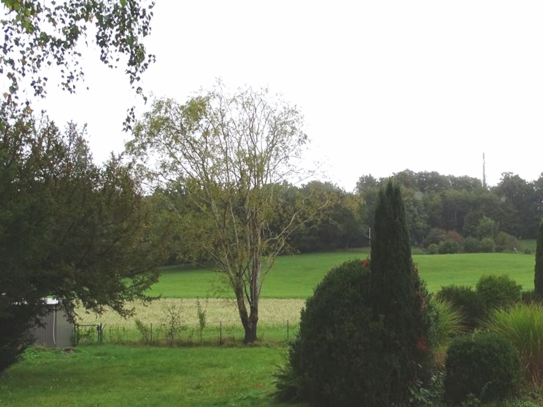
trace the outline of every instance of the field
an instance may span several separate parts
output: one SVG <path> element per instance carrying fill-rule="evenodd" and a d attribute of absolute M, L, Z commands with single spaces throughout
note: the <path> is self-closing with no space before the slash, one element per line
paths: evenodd
<path fill-rule="evenodd" d="M 150 295 L 163 297 L 145 306 L 138 304 L 130 304 L 136 308 L 134 318 L 122 319 L 111 311 L 99 316 L 80 312 L 79 324 L 105 324 L 104 341 L 110 343 L 121 343 L 142 341 L 142 334 L 136 329 L 135 320 L 139 320 L 153 330 L 153 343 L 164 342 L 166 337 L 165 328 L 168 312 L 173 309 L 179 316 L 182 328 L 176 338 L 178 343 L 217 343 L 224 340 L 232 342 L 243 338 L 243 331 L 231 294 L 220 282 L 221 275 L 208 270 L 182 267 L 170 267 L 163 270 L 161 278 L 151 291 Z M 336 265 L 349 259 L 368 257 L 366 252 L 339 252 L 279 257 L 263 288 L 260 313 L 259 336 L 267 342 L 284 342 L 294 336 L 298 328 L 300 310 L 326 272 Z M 508 274 L 526 290 L 533 289 L 534 255 L 504 253 L 496 254 L 414 255 L 421 277 L 426 281 L 430 291 L 435 292 L 445 285 L 453 284 L 474 286 L 482 274 Z M 200 337 L 196 304 L 197 296 L 202 309 L 206 312 L 206 326 Z M 97 341 L 97 336 L 94 328 L 90 327 L 84 333 L 84 343 Z"/>
<path fill-rule="evenodd" d="M 27 360 L 11 368 L 0 381 L 0 406 L 24 407 L 33 406 L 47 407 L 60 406 L 128 406 L 132 407 L 169 406 L 191 407 L 222 406 L 287 406 L 273 401 L 269 394 L 273 391 L 273 378 L 271 374 L 284 357 L 285 348 L 268 347 L 241 348 L 237 347 L 157 348 L 133 347 L 105 345 L 80 347 L 73 353 L 46 351 L 38 349 L 27 353 Z"/>
<path fill-rule="evenodd" d="M 99 316 L 80 313 L 79 324 L 105 324 L 104 341 L 110 343 L 121 343 L 142 341 L 142 335 L 136 330 L 135 319 L 139 320 L 153 330 L 153 342 L 158 343 L 165 341 L 168 310 L 174 309 L 180 318 L 182 329 L 175 339 L 180 343 L 217 343 L 222 340 L 233 341 L 243 339 L 243 332 L 235 305 L 228 290 L 217 291 L 220 275 L 209 270 L 180 268 L 165 268 L 159 282 L 152 288 L 151 295 L 163 297 L 145 306 L 135 303 L 135 316 L 124 320 L 111 311 Z M 263 340 L 270 342 L 285 341 L 294 336 L 298 328 L 300 312 L 306 298 L 312 294 L 314 288 L 328 270 L 346 260 L 356 258 L 365 258 L 368 253 L 325 253 L 279 257 L 264 286 L 260 312 L 259 335 Z M 454 284 L 474 286 L 481 275 L 493 273 L 509 275 L 526 290 L 533 288 L 534 255 L 504 253 L 500 254 L 414 255 L 414 260 L 418 265 L 421 277 L 426 281 L 430 290 L 435 292 L 445 285 Z M 200 337 L 195 296 L 199 298 L 201 307 L 206 313 L 206 326 Z M 94 328 L 88 328 L 86 334 L 88 342 L 95 342 L 97 338 Z"/>
<path fill-rule="evenodd" d="M 442 285 L 459 284 L 474 286 L 482 274 L 508 274 L 527 290 L 533 288 L 534 254 L 490 253 L 485 254 L 423 255 L 414 255 L 413 259 L 418 265 L 420 275 L 427 283 L 430 291 L 438 291 Z M 368 257 L 367 252 L 333 252 L 279 257 L 269 274 L 262 290 L 262 298 L 297 298 L 304 299 L 311 295 L 315 286 L 331 268 L 349 259 Z M 208 270 L 171 267 L 164 269 L 160 280 L 149 293 L 152 297 L 160 295 L 167 298 L 177 298 L 216 297 L 227 298 L 231 295 L 222 282 L 220 274 Z"/>
<path fill-rule="evenodd" d="M 264 338 L 260 346 L 246 348 L 238 344 L 242 334 L 235 307 L 228 292 L 217 290 L 221 285 L 217 274 L 203 269 L 165 268 L 160 281 L 150 290 L 153 296 L 163 296 L 147 305 L 133 304 L 137 315 L 125 321 L 111 312 L 100 316 L 81 313 L 80 324 L 105 324 L 106 342 L 132 342 L 142 343 L 142 337 L 135 327 L 136 317 L 146 324 L 154 324 L 155 340 L 160 343 L 160 325 L 167 324 L 168 309 L 176 309 L 181 317 L 183 328 L 176 343 L 198 345 L 187 347 L 165 347 L 97 345 L 78 346 L 74 353 L 33 349 L 26 354 L 26 361 L 12 367 L 0 381 L 0 406 L 56 405 L 79 406 L 279 406 L 269 395 L 273 390 L 273 373 L 286 356 L 285 339 L 294 337 L 303 303 L 327 271 L 344 260 L 367 257 L 367 253 L 347 252 L 279 257 L 264 286 L 259 325 L 260 333 Z M 526 289 L 533 289 L 534 254 L 499 254 L 414 255 L 421 277 L 427 281 L 429 289 L 435 292 L 444 284 L 474 285 L 482 274 L 508 274 Z M 198 339 L 197 296 L 206 315 L 207 324 L 203 334 L 203 346 Z M 206 346 L 218 342 L 217 323 L 222 326 L 223 343 L 234 346 Z M 89 327 L 91 335 L 97 332 Z"/>

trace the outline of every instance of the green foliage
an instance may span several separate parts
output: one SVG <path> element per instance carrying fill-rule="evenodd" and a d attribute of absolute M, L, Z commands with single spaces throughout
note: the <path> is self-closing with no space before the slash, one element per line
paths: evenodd
<path fill-rule="evenodd" d="M 437 244 L 433 243 L 429 245 L 427 251 L 428 254 L 438 254 L 439 252 L 439 246 Z"/>
<path fill-rule="evenodd" d="M 524 369 L 525 377 L 536 385 L 540 385 L 543 380 L 543 307 L 539 304 L 532 304 L 530 305 L 517 305 L 507 309 L 496 309 L 490 316 L 485 325 L 487 329 L 500 335 L 510 340 L 519 352 L 522 360 L 522 365 Z"/>
<path fill-rule="evenodd" d="M 38 125 L 31 125 L 29 120 L 19 120 L 4 109 L 0 113 L 0 209 L 0 326 L 8 325 L 22 304 L 26 305 L 32 318 L 44 313 L 44 299 L 51 296 L 60 299 L 70 315 L 75 301 L 79 300 L 85 308 L 99 312 L 105 305 L 125 315 L 131 312 L 124 307 L 127 301 L 145 298 L 144 292 L 158 279 L 156 242 L 148 237 L 149 212 L 139 185 L 133 176 L 131 167 L 123 163 L 122 157 L 113 157 L 101 167 L 94 164 L 83 133 L 73 124 L 69 124 L 64 134 L 52 123 L 45 119 Z M 23 325 L 30 322 L 26 316 L 20 320 Z"/>
<path fill-rule="evenodd" d="M 73 0 L 58 6 L 53 2 L 46 2 L 2 0 L 2 17 L 0 24 L 4 33 L 0 69 L 3 74 L 5 88 L 1 90 L 3 102 L 18 108 L 18 105 L 29 106 L 29 102 L 20 100 L 19 95 L 28 84 L 34 91 L 34 96 L 45 97 L 48 83 L 45 68 L 52 65 L 58 67 L 61 87 L 71 93 L 76 91 L 76 83 L 84 78 L 84 74 L 80 49 L 87 40 L 89 31 L 94 32 L 96 44 L 100 51 L 100 60 L 110 68 L 115 68 L 121 55 L 127 56 L 125 71 L 133 88 L 138 94 L 142 93 L 141 87 L 136 87 L 141 75 L 156 58 L 146 53 L 143 38 L 150 34 L 153 3 L 145 7 L 146 0 L 115 0 L 99 1 Z M 129 125 L 135 118 L 131 108 L 125 124 Z"/>
<path fill-rule="evenodd" d="M 504 399 L 514 396 L 518 393 L 520 384 L 520 360 L 518 351 L 509 340 L 493 333 L 479 333 L 471 336 L 460 337 L 453 340 L 447 353 L 445 384 L 445 399 L 450 402 L 459 403 L 467 400 L 470 394 L 485 402 Z"/>
<path fill-rule="evenodd" d="M 535 292 L 537 296 L 543 298 L 543 222 L 540 222 L 537 241 L 536 250 L 535 268 L 534 279 Z"/>
<path fill-rule="evenodd" d="M 206 308 L 202 307 L 201 303 L 199 298 L 197 298 L 196 303 L 196 308 L 198 320 L 200 341 L 202 342 L 202 340 L 203 332 L 206 326 L 207 322 L 207 308 L 208 300 L 206 297 Z"/>
<path fill-rule="evenodd" d="M 494 240 L 490 237 L 486 237 L 481 240 L 480 247 L 480 251 L 484 253 L 490 253 L 494 252 L 495 247 Z"/>
<path fill-rule="evenodd" d="M 438 252 L 441 254 L 453 254 L 458 253 L 461 246 L 458 242 L 452 239 L 447 239 L 439 245 Z"/>
<path fill-rule="evenodd" d="M 450 303 L 444 300 L 438 299 L 434 297 L 431 301 L 437 312 L 437 317 L 433 326 L 433 333 L 435 340 L 435 347 L 437 352 L 444 352 L 453 338 L 463 331 L 464 327 L 464 319 L 461 312 Z"/>
<path fill-rule="evenodd" d="M 522 302 L 527 305 L 541 303 L 543 299 L 536 294 L 534 290 L 529 290 L 527 291 L 523 291 L 522 294 Z"/>
<path fill-rule="evenodd" d="M 481 247 L 481 243 L 480 240 L 474 237 L 469 237 L 464 240 L 463 244 L 463 248 L 465 253 L 478 253 L 482 251 Z"/>
<path fill-rule="evenodd" d="M 36 317 L 34 307 L 23 304 L 18 304 L 17 306 L 11 307 L 1 315 L 2 311 L 0 307 L 0 377 L 7 368 L 20 360 L 24 352 L 33 341 L 29 331 L 35 323 L 34 318 Z"/>
<path fill-rule="evenodd" d="M 518 239 L 511 235 L 502 231 L 497 233 L 494 239 L 496 245 L 495 249 L 497 252 L 510 251 L 515 251 L 520 248 L 520 242 Z"/>
<path fill-rule="evenodd" d="M 183 327 L 183 323 L 181 315 L 181 307 L 178 305 L 172 303 L 163 307 L 163 321 L 166 331 L 166 339 L 169 345 L 169 346 L 173 346 L 178 338 L 181 331 Z"/>
<path fill-rule="evenodd" d="M 488 238 L 493 240 L 497 232 L 497 225 L 495 221 L 487 216 L 483 216 L 480 220 L 477 227 L 475 231 L 475 236 L 481 239 Z"/>
<path fill-rule="evenodd" d="M 139 319 L 135 319 L 135 324 L 138 331 L 140 333 L 143 344 L 148 345 L 151 343 L 151 327 L 145 324 Z"/>
<path fill-rule="evenodd" d="M 134 138 L 126 145 L 142 173 L 154 187 L 167 191 L 182 192 L 184 211 L 177 213 L 179 193 L 164 194 L 172 210 L 178 217 L 178 234 L 186 243 L 183 248 L 193 253 L 191 260 L 203 257 L 210 259 L 215 270 L 223 275 L 223 281 L 235 296 L 241 321 L 246 333 L 246 343 L 257 341 L 258 303 L 263 284 L 278 255 L 286 250 L 288 237 L 300 226 L 310 220 L 327 205 L 326 199 L 321 206 L 311 206 L 312 199 L 291 199 L 286 181 L 295 182 L 305 177 L 300 161 L 308 139 L 303 130 L 303 117 L 300 111 L 266 89 L 255 90 L 249 87 L 230 93 L 219 80 L 214 88 L 191 98 L 183 105 L 171 99 L 155 100 L 151 108 L 135 126 Z"/>
<path fill-rule="evenodd" d="M 376 353 L 384 361 L 378 370 L 385 376 L 384 389 L 381 393 L 386 405 L 407 403 L 410 385 L 428 374 L 425 363 L 427 358 L 431 358 L 428 342 L 429 327 L 425 315 L 425 300 L 423 290 L 418 275 L 418 271 L 412 262 L 409 236 L 405 219 L 405 208 L 399 186 L 390 181 L 381 191 L 375 213 L 374 230 L 371 252 L 370 300 L 376 320 L 383 324 L 385 334 L 381 339 L 381 347 Z M 412 366 L 421 366 L 420 371 Z"/>
<path fill-rule="evenodd" d="M 450 304 L 458 311 L 460 312 L 463 318 L 463 323 L 468 330 L 472 330 L 478 327 L 485 314 L 485 304 L 483 300 L 471 287 L 463 286 L 450 285 L 441 288 L 441 290 L 437 292 L 436 297 L 437 299 Z"/>
<path fill-rule="evenodd" d="M 442 229 L 436 228 L 434 228 L 429 231 L 427 235 L 423 241 L 423 247 L 428 247 L 433 244 L 439 245 L 445 240 L 446 236 L 446 231 Z"/>
<path fill-rule="evenodd" d="M 476 286 L 477 295 L 481 298 L 485 305 L 487 312 L 497 308 L 502 308 L 509 307 L 521 301 L 522 297 L 522 286 L 517 284 L 508 275 L 505 274 L 501 275 L 485 275 L 480 278 Z"/>
<path fill-rule="evenodd" d="M 354 406 L 372 402 L 376 399 L 386 398 L 386 394 L 390 389 L 381 365 L 394 362 L 392 358 L 381 359 L 378 350 L 384 327 L 382 321 L 374 321 L 372 310 L 368 305 L 369 271 L 359 259 L 345 263 L 329 272 L 315 290 L 314 295 L 307 300 L 306 307 L 302 310 L 299 335 L 291 345 L 289 351 L 289 361 L 293 371 L 284 370 L 278 381 L 279 396 L 296 395 L 296 399 L 303 399 L 316 406 Z M 296 393 L 291 387 L 297 386 Z"/>

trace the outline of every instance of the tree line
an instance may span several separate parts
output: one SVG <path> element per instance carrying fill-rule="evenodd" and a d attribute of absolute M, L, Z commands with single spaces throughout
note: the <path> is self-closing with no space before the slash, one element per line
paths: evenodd
<path fill-rule="evenodd" d="M 448 253 L 464 250 L 468 252 L 511 251 L 519 248 L 519 239 L 536 239 L 540 220 L 543 216 L 543 173 L 536 181 L 527 181 L 510 172 L 503 173 L 499 183 L 493 187 L 484 187 L 481 180 L 473 177 L 445 175 L 435 172 L 416 172 L 405 170 L 391 175 L 401 188 L 405 198 L 407 226 L 413 246 Z M 285 182 L 277 188 L 281 193 L 282 205 L 275 208 L 278 217 L 297 210 L 303 202 L 313 208 L 321 208 L 317 216 L 310 217 L 291 233 L 286 242 L 285 253 L 303 253 L 338 250 L 369 246 L 378 192 L 390 177 L 377 179 L 371 175 L 362 175 L 352 193 L 330 182 L 315 181 L 299 186 Z M 184 262 L 191 250 L 190 236 L 184 237 L 177 233 L 173 237 L 168 263 Z M 171 210 L 159 203 L 163 190 L 154 193 L 156 223 L 163 231 Z M 183 195 L 179 194 L 175 199 L 178 208 L 190 209 Z"/>

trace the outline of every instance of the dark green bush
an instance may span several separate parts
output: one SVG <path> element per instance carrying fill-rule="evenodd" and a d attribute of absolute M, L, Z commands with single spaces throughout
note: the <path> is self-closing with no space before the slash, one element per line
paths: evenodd
<path fill-rule="evenodd" d="M 480 251 L 484 253 L 490 253 L 494 252 L 495 245 L 493 239 L 488 237 L 481 239 Z"/>
<path fill-rule="evenodd" d="M 12 306 L 5 312 L 0 314 L 0 377 L 6 369 L 20 360 L 26 348 L 33 342 L 33 338 L 31 334 L 31 330 L 34 325 L 35 319 L 32 308 L 22 304 L 18 305 Z"/>
<path fill-rule="evenodd" d="M 502 231 L 499 231 L 494 240 L 497 249 L 499 247 L 504 251 L 513 251 L 520 247 L 520 241 L 513 236 Z"/>
<path fill-rule="evenodd" d="M 478 327 L 485 314 L 485 304 L 482 298 L 469 286 L 462 286 L 450 285 L 442 287 L 440 291 L 436 294 L 436 298 L 449 303 L 456 309 L 460 311 L 463 317 L 463 323 L 466 329 L 472 330 Z"/>
<path fill-rule="evenodd" d="M 476 287 L 477 293 L 485 303 L 485 307 L 489 311 L 496 308 L 504 307 L 508 307 L 520 302 L 522 298 L 522 286 L 517 283 L 506 275 L 487 275 L 481 277 L 478 282 Z"/>
<path fill-rule="evenodd" d="M 380 341 L 375 339 L 383 336 L 383 322 L 373 320 L 372 310 L 368 305 L 369 271 L 360 260 L 354 260 L 343 264 L 329 272 L 315 290 L 314 295 L 307 300 L 306 307 L 302 310 L 299 335 L 289 348 L 289 361 L 292 371 L 286 368 L 277 375 L 278 397 L 284 399 L 295 399 L 308 401 L 315 406 L 348 406 L 371 405 L 386 391 L 381 384 L 387 382 L 380 374 L 381 366 L 395 361 L 380 360 L 378 349 Z"/>
<path fill-rule="evenodd" d="M 539 297 L 535 292 L 534 290 L 529 290 L 527 291 L 523 291 L 522 294 L 522 301 L 523 303 L 528 305 L 533 304 L 540 304 L 543 302 L 543 298 Z"/>
<path fill-rule="evenodd" d="M 427 251 L 428 254 L 438 254 L 439 252 L 439 245 L 438 245 L 434 243 L 428 246 Z"/>
<path fill-rule="evenodd" d="M 446 237 L 446 231 L 442 229 L 436 228 L 434 228 L 429 231 L 427 235 L 424 239 L 422 243 L 423 247 L 427 248 L 431 245 L 434 244 L 438 245 L 444 241 Z"/>
<path fill-rule="evenodd" d="M 501 400 L 516 395 L 519 389 L 521 376 L 521 367 L 519 353 L 510 341 L 496 334 L 490 333 L 481 333 L 471 336 L 456 338 L 451 344 L 447 353 L 447 359 L 445 369 L 445 398 L 447 402 L 460 403 L 468 399 L 470 394 L 485 402 L 490 401 Z"/>
<path fill-rule="evenodd" d="M 463 248 L 465 253 L 477 253 L 481 252 L 481 242 L 476 238 L 472 237 L 469 237 L 464 240 L 463 244 Z"/>
<path fill-rule="evenodd" d="M 460 244 L 456 241 L 451 239 L 446 240 L 440 244 L 438 250 L 440 254 L 453 254 L 458 253 L 460 248 Z"/>

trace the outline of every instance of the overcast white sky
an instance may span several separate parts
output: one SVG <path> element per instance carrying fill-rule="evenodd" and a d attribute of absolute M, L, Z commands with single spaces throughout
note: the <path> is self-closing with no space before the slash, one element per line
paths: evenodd
<path fill-rule="evenodd" d="M 327 162 L 324 170 L 329 180 L 349 190 L 354 189 L 357 180 L 363 173 L 381 177 L 406 169 L 482 177 L 482 152 L 486 153 L 487 182 L 491 185 L 498 183 L 502 172 L 511 171 L 528 180 L 536 179 L 543 171 L 543 3 L 539 1 L 321 1 L 199 1 L 157 0 L 152 34 L 147 43 L 148 51 L 157 55 L 157 62 L 146 74 L 142 83 L 145 91 L 183 101 L 200 88 L 210 88 L 219 76 L 231 89 L 243 85 L 267 87 L 301 109 L 305 116 L 312 149 L 311 158 Z M 51 88 L 45 105 L 50 115 L 60 124 L 70 120 L 87 124 L 95 158 L 104 160 L 111 150 L 121 151 L 130 135 L 121 131 L 126 109 L 138 101 L 121 69 L 114 71 L 101 67 L 97 55 L 89 51 L 85 63 L 87 81 L 75 97 Z M 146 110 L 144 106 L 138 106 L 139 114 Z"/>

